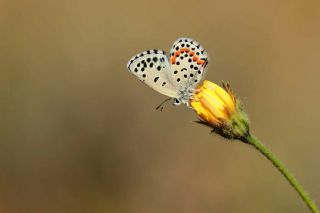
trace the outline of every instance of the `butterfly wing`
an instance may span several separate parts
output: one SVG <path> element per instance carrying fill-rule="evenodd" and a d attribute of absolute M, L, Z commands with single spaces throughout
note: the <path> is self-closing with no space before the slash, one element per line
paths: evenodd
<path fill-rule="evenodd" d="M 206 66 L 208 63 L 208 57 L 206 52 L 202 46 L 197 42 L 192 39 L 188 38 L 178 38 L 174 43 L 170 51 L 170 60 L 171 72 L 169 78 L 173 85 L 179 90 L 183 91 L 186 89 L 192 89 L 196 87 L 203 77 Z"/>
<path fill-rule="evenodd" d="M 128 62 L 127 67 L 130 73 L 134 75 L 140 80 L 158 92 L 167 96 L 175 98 L 179 97 L 178 92 L 174 85 L 170 81 L 168 77 L 168 73 L 170 73 L 170 67 L 168 59 L 164 51 L 160 50 L 149 50 L 139 54 L 135 56 Z"/>

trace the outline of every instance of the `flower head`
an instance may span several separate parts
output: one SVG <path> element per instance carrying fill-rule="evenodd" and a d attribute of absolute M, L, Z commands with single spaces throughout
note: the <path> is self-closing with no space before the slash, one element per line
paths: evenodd
<path fill-rule="evenodd" d="M 215 132 L 226 138 L 231 139 L 240 139 L 246 136 L 249 132 L 248 118 L 241 106 L 240 101 L 236 99 L 233 93 L 229 84 L 223 84 L 223 88 L 209 81 L 205 80 L 202 85 L 199 86 L 190 101 L 190 104 L 199 116 L 201 120 L 197 122 L 211 127 L 213 132 Z"/>

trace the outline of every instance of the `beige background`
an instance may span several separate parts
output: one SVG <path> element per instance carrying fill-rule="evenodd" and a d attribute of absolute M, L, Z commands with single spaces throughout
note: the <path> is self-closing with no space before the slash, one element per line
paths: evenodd
<path fill-rule="evenodd" d="M 92 212 L 141 213 L 184 212 L 188 213 L 231 212 L 307 212 L 307 209 L 295 192 L 269 162 L 253 149 L 243 144 L 229 142 L 209 133 L 209 129 L 193 123 L 197 116 L 191 110 L 184 107 L 167 106 L 163 113 L 153 110 L 165 97 L 153 91 L 127 73 L 126 66 L 127 60 L 140 51 L 156 48 L 168 50 L 175 39 L 183 35 L 196 39 L 205 47 L 211 59 L 206 79 L 219 83 L 223 80 L 230 82 L 236 93 L 241 97 L 250 116 L 253 132 L 265 142 L 293 172 L 314 199 L 320 205 L 320 172 L 319 165 L 320 143 L 319 128 L 320 112 L 319 82 L 320 72 L 320 2 L 316 0 L 276 1 L 233 0 L 181 1 L 148 1 L 144 0 L 126 1 L 94 0 L 90 1 L 0 0 L 0 208 L 0 212 L 21 213 Z"/>

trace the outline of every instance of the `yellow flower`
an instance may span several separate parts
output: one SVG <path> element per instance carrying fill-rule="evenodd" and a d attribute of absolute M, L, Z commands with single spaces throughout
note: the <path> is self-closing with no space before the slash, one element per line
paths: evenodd
<path fill-rule="evenodd" d="M 190 100 L 190 106 L 194 109 L 201 119 L 199 122 L 208 126 L 212 127 L 212 131 L 216 132 L 224 137 L 229 138 L 239 139 L 249 133 L 248 119 L 241 106 L 239 101 L 237 101 L 231 89 L 229 84 L 223 84 L 223 88 L 209 81 L 205 80 L 202 85 L 197 88 L 193 96 Z"/>
<path fill-rule="evenodd" d="M 226 90 L 211 82 L 205 80 L 201 86 L 197 89 L 193 97 L 190 101 L 191 106 L 197 113 L 201 118 L 209 123 L 216 125 L 221 125 L 225 120 L 229 119 L 231 113 L 235 111 L 235 100 L 231 92 L 230 95 Z"/>

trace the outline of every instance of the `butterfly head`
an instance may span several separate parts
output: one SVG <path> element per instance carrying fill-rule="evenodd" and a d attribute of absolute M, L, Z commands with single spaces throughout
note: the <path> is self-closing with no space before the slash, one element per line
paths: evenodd
<path fill-rule="evenodd" d="M 179 98 L 176 98 L 173 105 L 178 106 L 182 104 L 186 104 L 184 105 L 189 106 L 190 99 L 191 99 L 194 93 L 194 89 L 186 89 L 179 92 Z"/>

